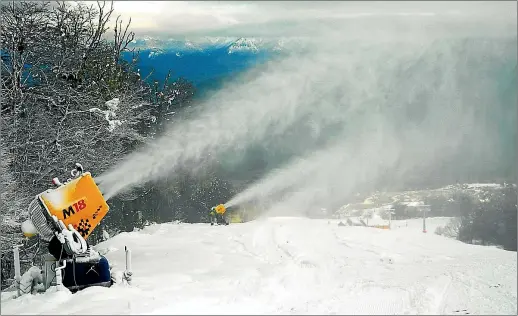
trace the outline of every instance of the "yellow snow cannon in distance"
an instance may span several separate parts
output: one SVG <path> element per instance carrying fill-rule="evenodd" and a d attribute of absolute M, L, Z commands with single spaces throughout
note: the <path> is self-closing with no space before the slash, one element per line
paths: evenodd
<path fill-rule="evenodd" d="M 72 170 L 73 179 L 69 179 L 65 184 L 60 183 L 58 179 L 54 177 L 53 182 L 57 187 L 38 194 L 29 206 L 30 222 L 23 226 L 22 224 L 22 231 L 27 236 L 34 234 L 34 227 L 43 240 L 50 241 L 58 228 L 56 224 L 60 219 L 66 226 L 71 225 L 86 240 L 93 231 L 109 211 L 109 207 L 93 178 L 90 172 L 83 172 L 83 168 L 80 164 L 76 163 L 76 169 Z"/>
<path fill-rule="evenodd" d="M 215 207 L 216 214 L 217 213 L 222 215 L 226 212 L 226 208 L 224 204 L 220 204 Z"/>

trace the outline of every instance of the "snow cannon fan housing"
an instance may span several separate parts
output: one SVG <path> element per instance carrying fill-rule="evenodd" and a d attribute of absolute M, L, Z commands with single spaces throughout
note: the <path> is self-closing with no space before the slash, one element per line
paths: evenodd
<path fill-rule="evenodd" d="M 29 208 L 30 219 L 43 240 L 50 241 L 57 227 L 52 218 L 54 216 L 59 220 L 63 221 L 66 226 L 70 224 L 81 234 L 83 238 L 87 239 L 92 232 L 108 212 L 109 207 L 94 180 L 89 172 L 85 172 L 62 185 L 56 180 L 60 186 L 54 189 L 50 189 L 37 195 L 35 199 L 30 203 Z"/>
<path fill-rule="evenodd" d="M 215 207 L 215 209 L 216 213 L 220 214 L 224 214 L 226 212 L 226 208 L 224 204 L 220 204 Z"/>

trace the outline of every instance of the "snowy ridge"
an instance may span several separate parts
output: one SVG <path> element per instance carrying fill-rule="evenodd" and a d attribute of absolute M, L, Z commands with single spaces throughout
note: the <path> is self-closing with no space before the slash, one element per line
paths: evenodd
<path fill-rule="evenodd" d="M 111 262 L 120 268 L 124 268 L 124 245 L 132 248 L 134 277 L 132 286 L 118 285 L 109 288 L 93 287 L 73 295 L 65 292 L 23 296 L 13 301 L 8 293 L 2 293 L 2 312 L 9 314 L 28 313 L 87 314 L 310 314 L 517 314 L 516 253 L 489 247 L 470 245 L 432 234 L 422 234 L 420 220 L 395 221 L 393 231 L 366 227 L 342 227 L 337 225 L 338 221 L 283 217 L 262 219 L 247 223 L 212 227 L 206 224 L 168 224 L 152 225 L 140 231 L 121 234 L 95 247 L 102 253 L 106 252 Z M 448 218 L 429 218 L 428 223 L 430 229 L 445 223 Z"/>
<path fill-rule="evenodd" d="M 241 38 L 231 44 L 228 49 L 228 53 L 230 54 L 241 51 L 256 52 L 260 51 L 259 50 L 258 45 L 260 45 L 261 41 L 260 39 L 251 39 Z"/>
<path fill-rule="evenodd" d="M 187 40 L 169 39 L 162 39 L 150 37 L 135 39 L 129 46 L 129 48 L 149 49 L 158 53 L 167 50 L 182 52 L 197 51 L 203 51 L 209 48 L 218 48 L 227 47 L 229 54 L 240 52 L 246 52 L 255 53 L 266 50 L 278 51 L 300 46 L 303 42 L 303 38 L 294 37 L 292 38 L 273 38 L 269 39 L 261 38 L 254 38 L 214 37 L 206 37 Z"/>

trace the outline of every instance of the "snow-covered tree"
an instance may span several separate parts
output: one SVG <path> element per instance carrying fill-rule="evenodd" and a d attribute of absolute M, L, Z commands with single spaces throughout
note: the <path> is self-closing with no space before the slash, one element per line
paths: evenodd
<path fill-rule="evenodd" d="M 0 59 L 2 96 L 0 100 L 1 133 L 1 161 L 2 253 L 21 238 L 19 223 L 26 219 L 28 202 L 37 194 L 49 188 L 53 177 L 67 178 L 71 167 L 78 161 L 95 176 L 113 165 L 127 153 L 153 136 L 157 113 L 163 113 L 171 103 L 188 102 L 194 93 L 193 85 L 182 80 L 168 80 L 164 86 L 156 87 L 141 77 L 135 65 L 138 60 L 138 51 L 129 51 L 128 44 L 135 35 L 129 30 L 130 22 L 124 24 L 120 17 L 116 18 L 112 36 L 109 31 L 109 22 L 113 12 L 113 4 L 104 2 L 71 4 L 66 2 L 8 2 L 0 6 L 0 29 L 2 47 Z M 130 53 L 134 57 L 129 61 L 121 58 L 123 53 Z"/>

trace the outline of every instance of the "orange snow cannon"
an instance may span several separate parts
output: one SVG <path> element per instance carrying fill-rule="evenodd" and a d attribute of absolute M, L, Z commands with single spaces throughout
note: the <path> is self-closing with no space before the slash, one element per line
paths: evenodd
<path fill-rule="evenodd" d="M 58 188 L 48 190 L 37 195 L 35 199 L 30 203 L 29 208 L 30 217 L 31 221 L 44 240 L 50 240 L 54 235 L 53 230 L 56 220 L 61 220 L 66 226 L 71 225 L 80 233 L 85 241 L 109 211 L 109 207 L 92 176 L 89 172 L 83 172 L 81 164 L 76 164 L 77 168 L 71 172 L 75 178 L 70 180 L 63 184 L 55 177 L 52 181 Z"/>
<path fill-rule="evenodd" d="M 225 208 L 224 204 L 220 204 L 215 207 L 215 209 L 216 213 L 220 214 L 224 214 L 226 211 L 226 206 Z"/>

